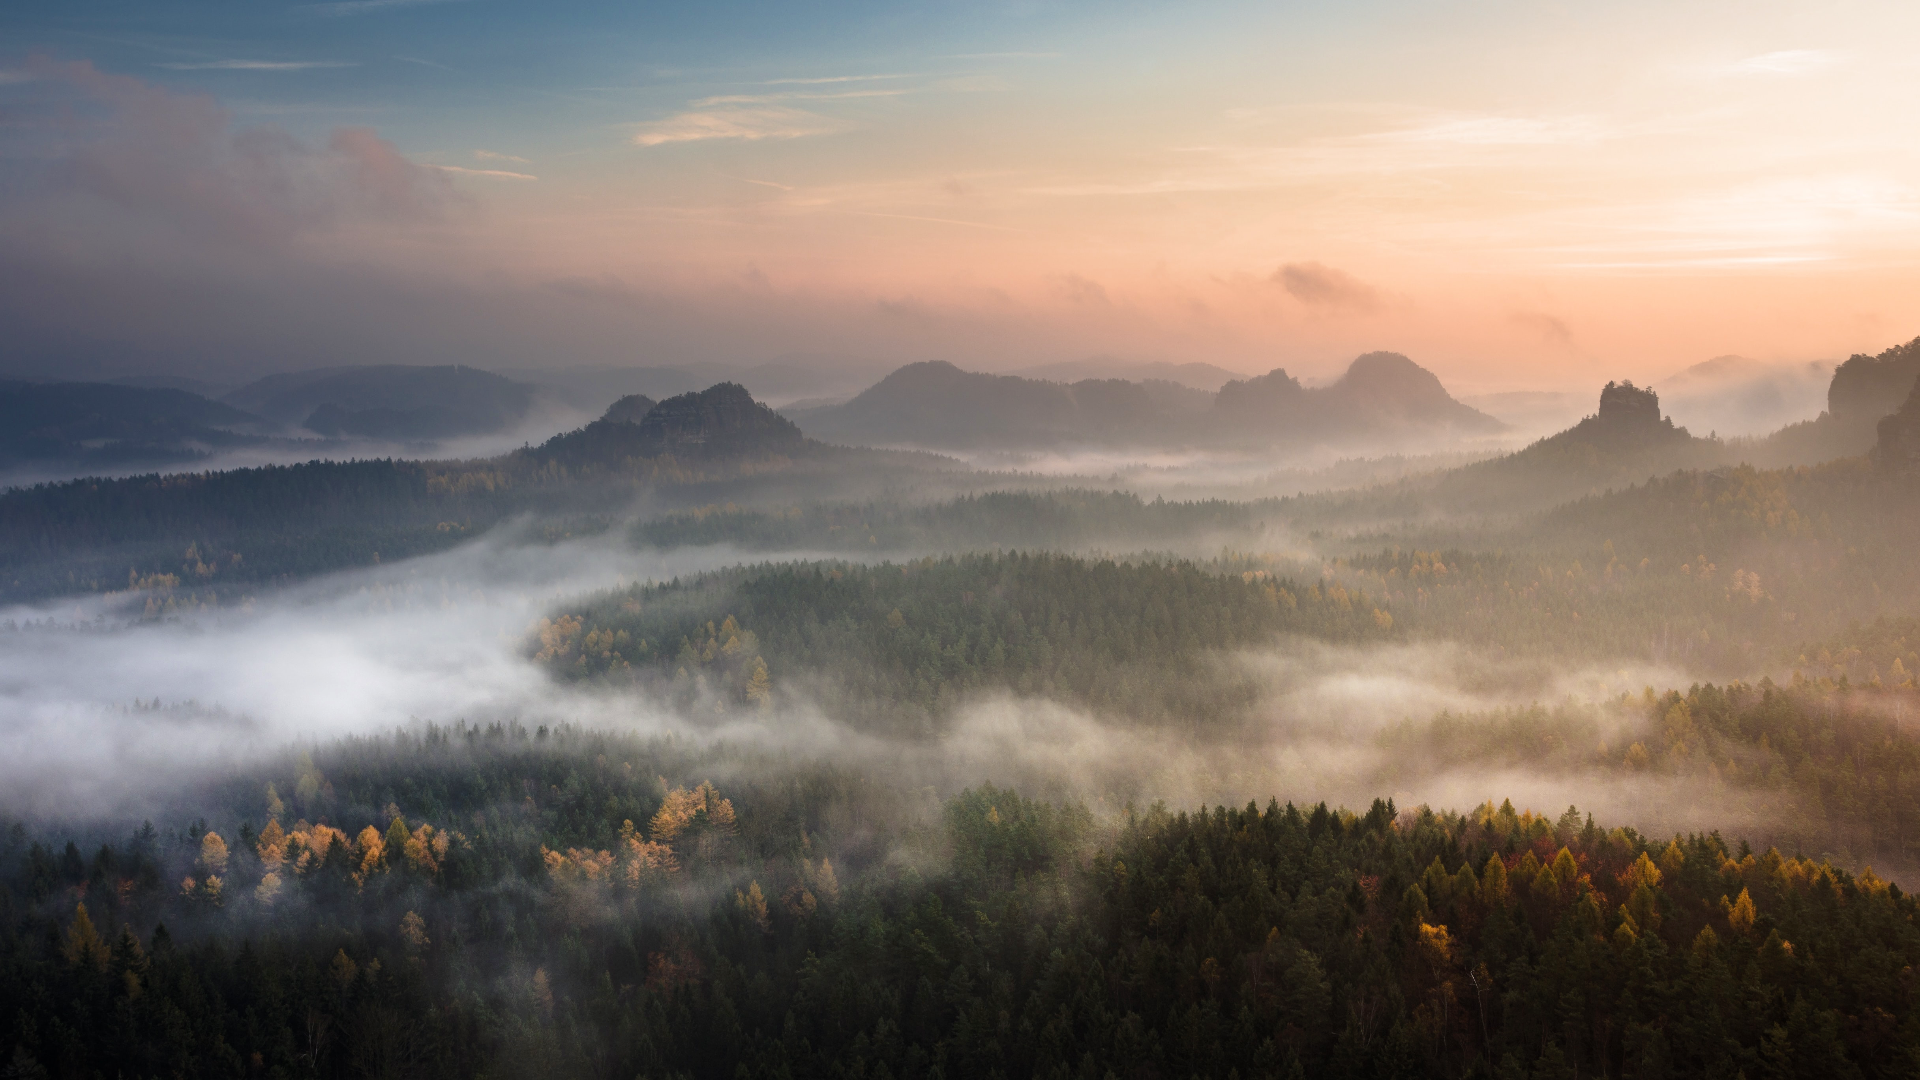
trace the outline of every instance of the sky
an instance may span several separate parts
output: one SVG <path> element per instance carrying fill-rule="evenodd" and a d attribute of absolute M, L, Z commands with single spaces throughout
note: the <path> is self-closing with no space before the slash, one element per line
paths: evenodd
<path fill-rule="evenodd" d="M 987 371 L 1099 355 L 1328 376 L 1373 348 L 1406 352 L 1460 392 L 1586 388 L 1612 377 L 1654 380 L 1723 353 L 1787 363 L 1878 351 L 1920 333 L 1920 4 L 1660 2 L 1038 3 L 519 3 L 497 0 L 193 3 L 12 0 L 0 13 L 0 372 L 81 377 L 167 372 L 231 381 L 279 370 L 348 362 L 459 363 L 514 369 L 807 359 L 882 366 L 933 358 Z"/>

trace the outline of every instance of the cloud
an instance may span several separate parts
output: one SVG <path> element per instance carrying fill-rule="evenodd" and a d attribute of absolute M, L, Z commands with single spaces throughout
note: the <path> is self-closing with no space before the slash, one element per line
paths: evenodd
<path fill-rule="evenodd" d="M 834 133 L 845 130 L 845 125 L 810 112 L 784 107 L 767 106 L 763 107 L 730 107 L 691 111 L 644 125 L 631 139 L 637 146 L 650 147 L 671 143 L 723 139 L 755 140 L 784 139 Z"/>
<path fill-rule="evenodd" d="M 501 179 L 537 181 L 538 176 L 503 170 L 475 169 L 456 166 L 435 164 L 424 167 L 455 174 Z"/>
<path fill-rule="evenodd" d="M 1097 282 L 1075 273 L 1068 273 L 1061 278 L 1059 291 L 1069 302 L 1084 306 L 1104 307 L 1110 306 L 1111 301 L 1106 289 Z"/>
<path fill-rule="evenodd" d="M 1502 116 L 1468 116 L 1449 118 L 1418 126 L 1360 136 L 1363 141 L 1406 144 L 1433 143 L 1472 146 L 1544 146 L 1595 142 L 1604 136 L 1605 129 L 1593 120 L 1581 117 L 1541 118 Z"/>
<path fill-rule="evenodd" d="M 229 114 L 208 97 L 177 93 L 130 77 L 105 75 L 86 62 L 64 63 L 38 58 L 29 63 L 39 85 L 16 109 L 43 141 L 33 154 L 34 166 L 3 207 L 9 217 L 24 217 L 97 235 L 124 228 L 147 233 L 156 228 L 207 238 L 261 242 L 351 220 L 401 221 L 434 218 L 460 199 L 444 175 L 408 161 L 393 145 L 364 128 L 336 128 L 323 145 L 311 145 L 271 125 L 235 129 Z M 104 206 L 120 212 L 118 220 L 102 217 Z"/>
<path fill-rule="evenodd" d="M 359 66 L 356 62 L 327 60 L 319 61 L 272 61 L 237 59 L 223 59 L 204 62 L 172 62 L 157 64 L 162 68 L 185 71 L 200 70 L 266 71 L 277 72 L 350 67 Z"/>
<path fill-rule="evenodd" d="M 778 85 L 789 84 L 812 85 L 900 79 L 918 77 L 912 74 L 901 73 L 897 74 L 882 74 L 797 78 L 784 78 L 765 80 L 765 85 Z"/>
<path fill-rule="evenodd" d="M 1270 278 L 1279 284 L 1298 301 L 1313 308 L 1359 312 L 1369 312 L 1378 308 L 1380 300 L 1377 290 L 1340 270 L 1317 262 L 1283 264 Z"/>
<path fill-rule="evenodd" d="M 1510 317 L 1513 323 L 1528 329 L 1539 335 L 1543 340 L 1557 345 L 1571 347 L 1573 336 L 1567 323 L 1559 317 L 1540 312 L 1526 311 L 1513 313 Z"/>
<path fill-rule="evenodd" d="M 719 105 L 746 104 L 758 104 L 786 100 L 833 100 L 900 96 L 916 92 L 907 88 L 824 92 L 787 91 L 764 94 L 719 95 L 695 100 L 691 103 L 696 109 Z"/>
<path fill-rule="evenodd" d="M 1771 52 L 1746 58 L 1728 66 L 1725 72 L 1737 75 L 1789 76 L 1806 74 L 1836 65 L 1841 58 L 1841 53 L 1825 50 L 1797 49 Z"/>
<path fill-rule="evenodd" d="M 475 149 L 472 154 L 476 159 L 506 161 L 524 164 L 530 164 L 530 159 L 524 157 L 481 149 Z"/>

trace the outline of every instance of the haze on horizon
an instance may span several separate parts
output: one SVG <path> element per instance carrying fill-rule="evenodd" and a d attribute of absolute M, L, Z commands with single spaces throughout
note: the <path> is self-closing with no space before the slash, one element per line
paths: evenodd
<path fill-rule="evenodd" d="M 932 358 L 995 371 L 1103 354 L 1328 377 L 1371 348 L 1406 352 L 1463 393 L 1591 387 L 1609 377 L 1656 380 L 1723 353 L 1780 363 L 1836 359 L 1907 339 L 1920 268 L 1914 8 L 1890 3 L 1849 3 L 1844 19 L 1790 4 L 1349 6 L 893 6 L 519 9 L 486 0 L 357 0 L 306 4 L 10 4 L 0 20 L 0 183 L 0 374 L 74 378 L 163 372 L 239 381 L 275 370 L 343 363 L 464 363 L 505 368 L 760 361 L 798 352 L 892 364 Z"/>

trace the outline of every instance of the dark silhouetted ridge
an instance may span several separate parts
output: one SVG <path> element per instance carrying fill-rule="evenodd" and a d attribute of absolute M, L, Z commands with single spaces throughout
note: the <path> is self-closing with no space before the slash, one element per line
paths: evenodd
<path fill-rule="evenodd" d="M 1662 417 L 1657 393 L 1649 387 L 1637 387 L 1630 381 L 1610 382 L 1601 391 L 1598 411 L 1567 431 L 1551 437 L 1544 442 L 1587 443 L 1598 447 L 1630 450 L 1656 445 L 1696 441 L 1685 428 L 1675 427 L 1670 418 Z"/>
<path fill-rule="evenodd" d="M 1282 368 L 1257 377 L 1228 381 L 1216 395 L 1162 380 L 1087 379 L 1069 384 L 1013 376 L 967 372 L 947 362 L 924 362 L 903 366 L 846 404 L 791 411 L 814 436 L 834 441 L 933 446 L 1043 447 L 1077 442 L 1102 445 L 1234 445 L 1257 447 L 1363 444 L 1399 446 L 1440 436 L 1489 434 L 1504 429 L 1504 424 L 1452 398 L 1435 375 L 1398 353 L 1376 352 L 1358 358 L 1335 385 L 1309 390 Z"/>
<path fill-rule="evenodd" d="M 227 394 L 224 402 L 286 424 L 298 424 L 323 435 L 399 439 L 434 439 L 503 431 L 525 418 L 532 401 L 533 387 L 479 369 L 463 366 L 378 365 L 319 369 L 269 376 Z"/>
<path fill-rule="evenodd" d="M 639 424 L 657 403 L 655 400 L 643 394 L 630 394 L 614 402 L 601 417 L 603 421 Z"/>
<path fill-rule="evenodd" d="M 557 462 L 572 467 L 611 467 L 630 460 L 668 456 L 684 458 L 721 458 L 793 453 L 809 443 L 796 425 L 756 400 L 738 383 L 720 383 L 706 390 L 679 395 L 653 404 L 640 394 L 621 399 L 601 418 L 576 431 L 561 434 L 525 453 L 538 460 Z M 636 419 L 632 418 L 643 402 L 650 406 Z"/>
<path fill-rule="evenodd" d="M 1920 475 L 1920 383 L 1918 381 L 1901 408 L 1880 420 L 1877 426 L 1877 440 L 1872 455 L 1875 463 L 1883 468 L 1911 475 Z"/>
<path fill-rule="evenodd" d="M 34 462 L 70 461 L 88 466 L 189 461 L 204 455 L 209 449 L 249 444 L 265 425 L 257 416 L 184 390 L 89 383 L 46 383 L 0 382 L 0 468 Z"/>
<path fill-rule="evenodd" d="M 1905 344 L 1887 349 L 1877 356 L 1855 354 L 1836 369 L 1829 388 L 1828 411 L 1842 421 L 1864 420 L 1875 421 L 1902 407 L 1920 377 L 1920 336 Z"/>
<path fill-rule="evenodd" d="M 639 425 L 641 439 L 657 446 L 665 453 L 727 453 L 795 449 L 806 441 L 799 428 L 764 404 L 755 401 L 742 385 L 725 381 L 704 391 L 684 394 L 661 401 L 645 414 Z"/>

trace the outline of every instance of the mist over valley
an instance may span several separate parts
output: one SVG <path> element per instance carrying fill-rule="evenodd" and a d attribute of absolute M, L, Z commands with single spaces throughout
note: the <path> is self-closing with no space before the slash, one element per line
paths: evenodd
<path fill-rule="evenodd" d="M 0 1076 L 692 1080 L 1616 1080 L 1920 1076 L 1920 330 L 1912 62 L 1920 15 L 1897 5 L 1442 6 L 1409 4 L 529 6 L 395 0 L 249 5 L 19 2 L 0 18 Z"/>

